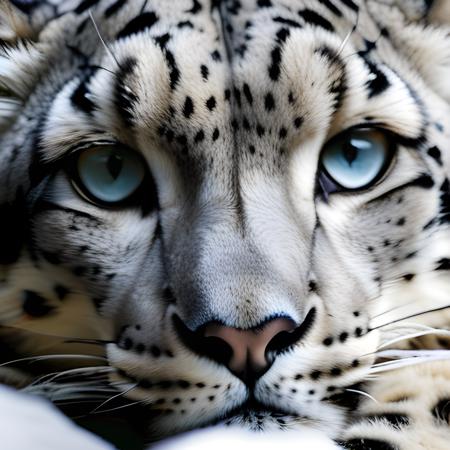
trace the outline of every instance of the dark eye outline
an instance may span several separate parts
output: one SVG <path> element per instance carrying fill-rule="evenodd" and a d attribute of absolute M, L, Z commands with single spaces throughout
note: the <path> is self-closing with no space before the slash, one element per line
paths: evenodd
<path fill-rule="evenodd" d="M 356 193 L 368 190 L 378 184 L 385 176 L 393 164 L 394 157 L 397 153 L 398 143 L 394 133 L 384 128 L 376 126 L 368 126 L 368 124 L 361 124 L 349 128 L 334 136 L 323 145 L 320 153 L 319 160 L 318 183 L 320 189 L 326 198 L 331 194 L 336 193 Z M 388 143 L 387 154 L 388 156 L 375 178 L 365 185 L 355 188 L 348 188 L 341 185 L 330 175 L 322 163 L 322 155 L 327 147 L 335 142 L 335 141 L 343 139 L 346 135 L 351 135 L 355 130 L 370 131 L 377 131 L 382 133 Z"/>
<path fill-rule="evenodd" d="M 104 209 L 117 210 L 133 207 L 141 207 L 144 215 L 154 210 L 159 208 L 156 185 L 145 160 L 142 155 L 130 148 L 122 144 L 114 143 L 97 144 L 85 145 L 72 153 L 67 159 L 65 165 L 65 170 L 72 186 L 75 192 L 84 200 L 96 206 Z M 145 169 L 145 175 L 140 185 L 127 197 L 117 202 L 107 202 L 96 197 L 90 191 L 84 184 L 78 172 L 78 161 L 82 154 L 86 151 L 102 147 L 102 146 L 115 147 L 134 153 L 142 162 L 142 164 Z"/>

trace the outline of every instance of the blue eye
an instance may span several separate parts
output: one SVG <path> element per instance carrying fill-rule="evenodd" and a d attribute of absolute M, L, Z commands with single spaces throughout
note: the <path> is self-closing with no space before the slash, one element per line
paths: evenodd
<path fill-rule="evenodd" d="M 328 178 L 327 182 L 322 184 L 330 184 L 330 181 L 336 184 L 334 191 L 341 190 L 356 190 L 368 187 L 379 179 L 384 173 L 391 159 L 392 153 L 392 147 L 386 134 L 380 130 L 376 129 L 353 129 L 348 132 L 342 134 L 325 145 L 321 157 L 321 164 Z"/>
<path fill-rule="evenodd" d="M 72 179 L 77 189 L 92 202 L 102 205 L 113 206 L 121 204 L 130 198 L 137 191 L 144 181 L 147 171 L 146 166 L 142 158 L 135 152 L 125 147 L 110 145 L 104 145 L 93 147 L 83 151 L 77 156 L 72 171 Z"/>

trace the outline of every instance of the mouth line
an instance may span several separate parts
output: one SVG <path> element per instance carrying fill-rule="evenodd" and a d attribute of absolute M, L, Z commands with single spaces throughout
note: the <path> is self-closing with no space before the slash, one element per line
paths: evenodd
<path fill-rule="evenodd" d="M 253 414 L 256 415 L 266 413 L 273 417 L 297 416 L 295 414 L 273 406 L 264 404 L 257 400 L 256 400 L 252 394 L 249 398 L 240 405 L 234 408 L 218 418 L 214 423 L 217 423 L 231 419 L 238 416 L 247 417 Z"/>

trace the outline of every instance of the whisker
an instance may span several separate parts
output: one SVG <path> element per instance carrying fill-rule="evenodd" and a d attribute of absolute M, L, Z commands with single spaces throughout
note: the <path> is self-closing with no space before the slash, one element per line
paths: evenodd
<path fill-rule="evenodd" d="M 450 336 L 450 331 L 441 329 L 429 328 L 424 331 L 408 334 L 402 336 L 397 338 L 392 339 L 384 343 L 377 348 L 377 351 L 402 341 L 412 339 L 419 337 L 430 335 L 434 335 L 435 334 L 439 336 Z"/>
<path fill-rule="evenodd" d="M 102 36 L 95 20 L 92 13 L 91 8 L 89 11 L 89 15 L 94 27 L 97 34 L 102 44 L 107 52 L 113 60 L 117 65 L 120 69 L 120 64 L 119 62 L 105 41 Z"/>
<path fill-rule="evenodd" d="M 441 311 L 450 308 L 450 305 L 446 305 L 441 307 L 428 310 L 406 316 L 405 317 L 396 319 L 384 324 L 377 326 L 378 327 L 369 328 L 368 331 L 369 332 L 382 328 L 386 326 L 394 324 L 408 319 L 421 316 L 426 314 Z"/>
<path fill-rule="evenodd" d="M 88 375 L 97 374 L 102 374 L 114 372 L 117 370 L 109 366 L 97 366 L 95 367 L 91 367 L 71 369 L 60 372 L 56 372 L 49 374 L 44 375 L 44 376 L 39 378 L 31 383 L 31 385 L 39 384 L 44 378 L 51 377 L 45 380 L 47 382 L 51 382 L 60 377 L 88 374 Z"/>
<path fill-rule="evenodd" d="M 345 391 L 359 394 L 360 395 L 364 396 L 370 399 L 376 403 L 379 404 L 379 403 L 374 397 L 367 393 L 359 390 L 346 388 Z"/>
<path fill-rule="evenodd" d="M 129 392 L 134 389 L 139 385 L 137 384 L 135 384 L 128 389 L 108 399 L 101 404 L 92 411 L 90 412 L 93 413 L 94 413 L 98 411 L 101 407 L 107 404 L 117 398 L 127 394 Z"/>
<path fill-rule="evenodd" d="M 0 364 L 0 367 L 2 367 L 22 362 L 29 362 L 29 364 L 36 362 L 48 360 L 59 359 L 87 359 L 92 360 L 107 361 L 107 359 L 103 357 L 90 355 L 74 354 L 56 354 L 54 355 L 49 355 L 29 357 L 22 358 L 10 361 Z"/>
<path fill-rule="evenodd" d="M 142 400 L 134 402 L 128 404 L 117 407 L 104 410 L 99 410 L 94 412 L 88 413 L 91 414 L 98 414 L 115 411 L 140 404 L 144 404 L 146 402 Z"/>

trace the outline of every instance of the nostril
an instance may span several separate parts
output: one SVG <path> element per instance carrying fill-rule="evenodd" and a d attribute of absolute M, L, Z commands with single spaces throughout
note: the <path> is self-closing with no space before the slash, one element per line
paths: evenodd
<path fill-rule="evenodd" d="M 229 344 L 219 337 L 213 336 L 205 336 L 205 326 L 195 331 L 190 330 L 178 316 L 174 315 L 172 319 L 174 324 L 175 329 L 184 345 L 195 353 L 201 356 L 205 356 L 223 365 L 227 365 L 232 357 L 233 351 Z"/>
<path fill-rule="evenodd" d="M 272 338 L 268 344 L 266 348 L 266 353 L 273 352 L 280 353 L 284 350 L 288 349 L 297 342 L 304 338 L 312 326 L 314 322 L 316 314 L 316 309 L 312 308 L 308 313 L 301 325 L 292 330 L 287 331 L 285 330 L 281 331 Z"/>
<path fill-rule="evenodd" d="M 231 359 L 233 354 L 233 350 L 231 346 L 221 338 L 213 336 L 208 336 L 203 339 L 201 346 L 199 349 L 200 353 L 221 364 L 227 366 Z"/>

